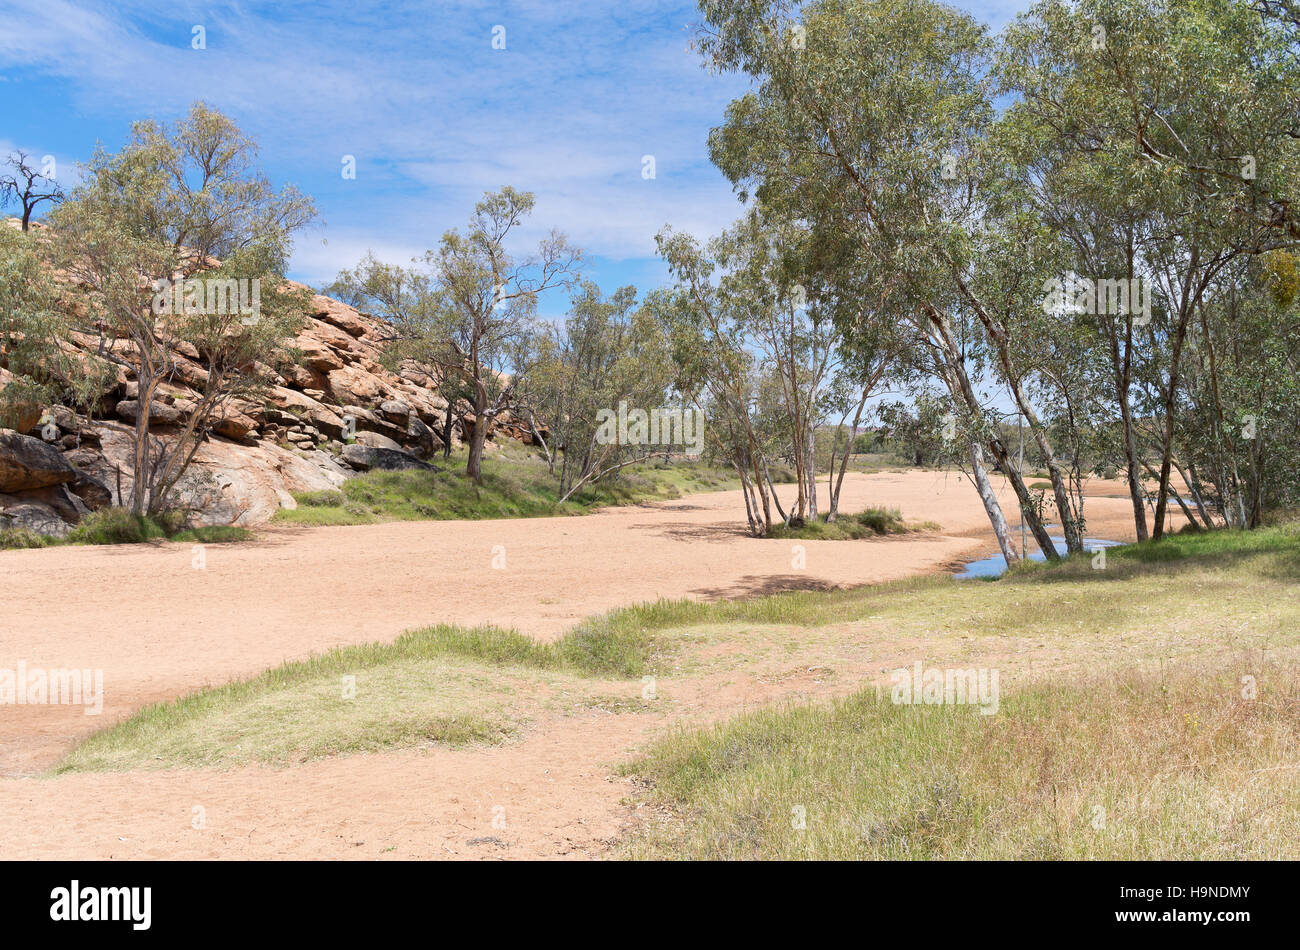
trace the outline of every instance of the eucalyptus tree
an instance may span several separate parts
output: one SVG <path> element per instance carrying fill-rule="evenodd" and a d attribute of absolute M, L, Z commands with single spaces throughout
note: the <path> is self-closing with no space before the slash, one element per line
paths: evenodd
<path fill-rule="evenodd" d="M 1139 538 L 1146 535 L 1138 471 L 1147 468 L 1131 403 L 1140 376 L 1156 396 L 1156 500 L 1153 537 L 1165 531 L 1168 498 L 1182 498 L 1171 484 L 1183 400 L 1185 359 L 1207 298 L 1239 259 L 1293 243 L 1300 85 L 1294 31 L 1249 4 L 1220 0 L 1047 0 L 1020 17 L 1007 32 L 997 64 L 1003 90 L 1018 98 L 1003 119 L 1019 151 L 1017 167 L 1041 214 L 1072 250 L 1074 271 L 1088 276 L 1148 280 L 1157 290 L 1150 312 L 1135 326 L 1134 315 L 1097 314 L 1099 337 L 1109 355 Z"/>
<path fill-rule="evenodd" d="M 771 221 L 756 207 L 713 243 L 722 272 L 719 282 L 721 292 L 729 297 L 743 316 L 737 330 L 752 347 L 761 373 L 770 369 L 779 392 L 779 421 L 796 475 L 797 494 L 789 521 L 798 524 L 817 516 L 815 436 L 823 406 L 824 385 L 838 367 L 842 349 L 832 307 L 835 301 L 825 272 L 813 267 L 813 235 L 805 228 L 792 223 Z"/>
<path fill-rule="evenodd" d="M 990 247 L 981 178 L 989 166 L 980 153 L 994 116 L 988 70 L 989 44 L 985 29 L 968 16 L 928 0 L 817 0 L 806 5 L 782 0 L 706 0 L 700 4 L 706 20 L 697 41 L 708 62 L 717 69 L 742 71 L 756 77 L 756 89 L 728 106 L 726 123 L 711 135 L 711 157 L 745 196 L 752 189 L 764 206 L 791 220 L 808 220 L 824 231 L 840 229 L 858 242 L 873 304 L 910 322 L 915 348 L 938 360 L 937 369 L 980 452 L 989 451 L 1019 498 L 1022 514 L 1046 558 L 1058 557 L 1031 495 L 977 389 L 957 327 L 969 315 L 983 330 L 982 347 L 1021 401 L 1023 368 L 1015 366 L 1000 305 L 1007 299 L 1023 309 L 1030 280 L 1017 272 L 1014 286 L 986 285 L 994 271 L 980 272 L 981 255 Z M 992 489 L 980 491 L 995 529 L 1002 519 Z M 1062 503 L 1062 521 L 1070 528 L 1070 508 Z"/>
<path fill-rule="evenodd" d="M 430 249 L 410 267 L 380 262 L 370 253 L 353 269 L 341 272 L 331 289 L 390 322 L 394 336 L 388 355 L 391 360 L 411 359 L 460 378 L 469 390 L 472 413 L 466 474 L 478 483 L 482 478 L 482 460 L 487 433 L 494 420 L 515 406 L 515 378 L 524 370 L 514 362 L 530 350 L 528 337 L 534 333 L 538 299 L 545 290 L 573 287 L 580 278 L 581 253 L 554 229 L 539 242 L 536 253 L 517 259 L 508 247 L 536 204 L 533 194 L 505 186 L 500 192 L 489 192 L 476 204 L 465 232 L 447 230 L 436 249 Z"/>
<path fill-rule="evenodd" d="M 741 477 L 751 532 L 757 536 L 770 532 L 773 526 L 771 493 L 766 479 L 766 440 L 759 414 L 759 370 L 757 358 L 748 345 L 755 303 L 742 283 L 720 280 L 719 257 L 727 255 L 727 238 L 718 238 L 703 247 L 692 236 L 665 227 L 655 238 L 675 283 L 650 294 L 646 303 L 668 340 L 670 358 L 677 371 L 674 389 L 690 395 L 719 431 L 715 442 Z"/>
<path fill-rule="evenodd" d="M 838 420 L 834 425 L 827 472 L 828 504 L 826 520 L 833 523 L 837 518 L 844 480 L 860 428 L 867 420 L 867 401 L 878 392 L 883 382 L 895 367 L 890 355 L 883 347 L 871 348 L 861 346 L 850 349 L 845 347 L 846 360 L 842 361 L 822 398 L 822 404 L 832 419 L 838 412 Z"/>
<path fill-rule="evenodd" d="M 833 350 L 827 371 L 828 381 L 817 397 L 816 418 L 834 421 L 827 455 L 828 521 L 836 521 L 843 484 L 859 426 L 868 418 L 868 401 L 889 384 L 910 382 L 914 371 L 906 358 L 908 346 L 904 323 L 891 311 L 879 306 L 871 294 L 863 257 L 856 241 L 840 230 L 803 226 L 795 260 L 820 323 L 828 328 Z"/>
<path fill-rule="evenodd" d="M 1296 257 L 1283 251 L 1239 262 L 1211 299 L 1202 304 L 1189 348 L 1184 401 L 1178 433 L 1178 468 L 1194 498 L 1202 524 L 1211 528 L 1216 513 L 1228 527 L 1258 527 L 1267 507 L 1293 507 L 1300 498 L 1300 477 L 1296 473 L 1300 444 L 1293 421 L 1300 416 L 1300 318 L 1296 303 Z"/>
<path fill-rule="evenodd" d="M 256 164 L 257 146 L 227 117 L 198 102 L 185 117 L 168 126 L 151 121 L 137 123 L 126 146 L 116 155 L 98 151 L 83 174 L 83 182 L 47 219 L 52 236 L 52 260 L 83 297 L 84 330 L 99 337 L 98 355 L 136 376 L 139 403 L 133 428 L 132 511 L 137 514 L 162 512 L 222 409 L 236 396 L 249 396 L 267 383 L 265 368 L 297 330 L 305 309 L 305 293 L 291 288 L 283 278 L 293 233 L 314 217 L 313 204 L 290 185 L 276 192 Z M 151 408 L 160 386 L 175 374 L 182 349 L 196 348 L 211 367 L 200 398 L 179 430 L 164 437 L 152 433 Z"/>
<path fill-rule="evenodd" d="M 559 479 L 561 500 L 623 468 L 683 448 L 684 425 L 660 426 L 661 439 L 643 443 L 610 439 L 602 420 L 616 417 L 627 406 L 632 413 L 669 409 L 671 373 L 666 347 L 654 317 L 637 303 L 635 287 L 625 286 L 606 297 L 595 283 L 586 280 L 577 288 L 564 323 L 537 337 L 538 353 L 521 385 L 520 400 L 543 419 L 550 433 L 542 447 Z"/>

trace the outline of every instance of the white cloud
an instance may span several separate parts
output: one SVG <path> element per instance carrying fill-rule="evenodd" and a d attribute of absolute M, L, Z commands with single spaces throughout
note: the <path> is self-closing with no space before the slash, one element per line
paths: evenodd
<path fill-rule="evenodd" d="M 0 67 L 23 74 L 57 77 L 72 101 L 44 104 L 75 115 L 173 118 L 200 97 L 228 113 L 259 140 L 274 178 L 296 181 L 316 196 L 324 218 L 338 225 L 301 238 L 293 270 L 313 281 L 331 277 L 372 245 L 391 259 L 404 259 L 435 244 L 442 231 L 463 225 L 481 192 L 508 184 L 537 193 L 537 212 L 520 238 L 531 240 L 554 225 L 594 254 L 617 259 L 653 256 L 653 236 L 665 223 L 703 235 L 729 224 L 741 211 L 723 177 L 707 163 L 705 136 L 744 84 L 734 77 L 708 76 L 686 47 L 691 35 L 682 27 L 697 17 L 692 0 L 468 2 L 453 0 L 418 7 L 337 0 L 306 5 L 279 4 L 263 16 L 242 5 L 193 2 L 1 0 Z M 1021 4 L 996 0 L 984 7 L 998 26 Z M 341 182 L 338 161 L 345 153 L 357 156 L 358 180 Z M 491 28 L 506 26 L 507 51 L 491 50 Z M 205 26 L 207 49 L 190 49 L 191 26 Z M 657 179 L 641 179 L 641 157 L 655 155 Z"/>
<path fill-rule="evenodd" d="M 441 4 L 433 11 L 396 10 L 349 3 L 276 8 L 273 19 L 256 18 L 239 6 L 210 8 L 202 4 L 108 6 L 59 0 L 16 0 L 11 16 L 20 25 L 0 39 L 0 64 L 68 79 L 78 110 L 93 114 L 108 109 L 170 119 L 199 97 L 228 112 L 261 141 L 266 162 L 314 192 L 326 219 L 342 219 L 351 234 L 370 224 L 381 242 L 396 232 L 432 244 L 443 231 L 463 223 L 481 192 L 509 184 L 538 194 L 537 228 L 556 226 L 596 253 L 617 257 L 653 254 L 653 233 L 666 222 L 707 230 L 722 226 L 737 214 L 727 184 L 706 162 L 704 138 L 738 83 L 707 76 L 686 48 L 689 5 L 662 2 L 588 3 Z M 302 241 L 294 269 L 308 272 L 324 263 L 309 239 Z M 345 153 L 357 156 L 358 178 L 342 187 L 335 176 Z M 499 22 L 507 27 L 507 51 L 491 50 L 491 27 Z M 192 23 L 206 26 L 207 50 L 189 48 Z M 641 157 L 656 155 L 658 179 L 641 180 Z"/>

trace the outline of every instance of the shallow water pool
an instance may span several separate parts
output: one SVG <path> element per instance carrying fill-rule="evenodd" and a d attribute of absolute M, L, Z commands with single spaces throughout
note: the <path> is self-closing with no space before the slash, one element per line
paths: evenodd
<path fill-rule="evenodd" d="M 1007 563 L 1003 554 L 999 553 L 992 556 L 968 562 L 961 571 L 954 574 L 955 579 L 965 579 L 995 577 L 999 576 L 1007 571 Z M 1102 539 L 1084 538 L 1084 550 L 1092 551 L 1099 548 L 1122 546 L 1125 542 Z M 1064 538 L 1052 536 L 1052 540 L 1058 552 L 1063 556 L 1068 552 Z M 1034 551 L 1029 556 L 1029 560 L 1041 562 L 1045 560 L 1045 555 L 1040 551 Z"/>

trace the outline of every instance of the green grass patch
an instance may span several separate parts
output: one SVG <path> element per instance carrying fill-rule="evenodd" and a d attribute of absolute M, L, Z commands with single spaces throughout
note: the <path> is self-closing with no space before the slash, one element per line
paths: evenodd
<path fill-rule="evenodd" d="M 697 605 L 684 601 L 662 601 L 618 610 L 582 622 L 558 640 L 544 643 L 517 631 L 488 626 L 470 628 L 443 624 L 404 634 L 393 646 L 398 652 L 416 647 L 433 655 L 457 656 L 488 664 L 509 665 L 564 671 L 585 676 L 639 677 L 653 667 L 657 658 L 669 649 L 658 634 L 673 626 L 679 626 L 698 616 Z"/>
<path fill-rule="evenodd" d="M 704 608 L 708 620 L 730 625 L 747 620 L 801 624 L 805 643 L 816 625 L 836 623 L 836 652 L 849 648 L 861 630 L 892 641 L 967 642 L 972 659 L 940 665 L 987 666 L 976 657 L 1007 642 L 1056 644 L 1076 673 L 1049 675 L 1004 696 L 996 716 L 982 716 L 976 707 L 894 705 L 887 684 L 833 703 L 764 709 L 712 728 L 674 733 L 625 770 L 643 780 L 653 814 L 670 816 L 647 824 L 623 843 L 623 855 L 637 858 L 998 859 L 1271 859 L 1300 857 L 1300 678 L 1292 659 L 1300 623 L 1295 586 L 1300 577 L 1300 528 L 1288 525 L 1254 531 L 1189 534 L 1108 551 L 1105 569 L 1093 569 L 1091 554 L 1015 571 L 989 584 L 970 585 L 940 577 L 823 594 L 790 594 Z M 1244 675 L 1258 683 L 1258 697 L 1243 694 Z M 1121 666 L 1087 659 L 1113 656 Z"/>
<path fill-rule="evenodd" d="M 457 452 L 448 460 L 436 459 L 441 471 L 372 471 L 349 479 L 339 490 L 295 494 L 298 509 L 281 509 L 274 518 L 277 522 L 320 526 L 376 523 L 387 521 L 503 519 L 583 514 L 597 508 L 675 498 L 691 492 L 728 490 L 739 483 L 721 471 L 693 462 L 650 463 L 638 469 L 628 469 L 583 490 L 561 503 L 558 482 L 541 458 L 504 453 L 484 458 L 482 483 L 476 484 L 464 474 L 464 452 Z"/>
<path fill-rule="evenodd" d="M 169 538 L 170 541 L 178 543 L 196 543 L 211 544 L 234 543 L 248 540 L 254 537 L 253 533 L 246 529 L 234 526 L 215 525 L 187 528 L 182 530 Z"/>
<path fill-rule="evenodd" d="M 253 678 L 147 707 L 122 724 L 96 734 L 77 746 L 53 769 L 54 773 L 140 769 L 224 768 L 246 765 L 285 766 L 329 756 L 366 753 L 431 744 L 456 746 L 507 741 L 518 733 L 522 718 L 512 708 L 514 686 L 496 670 L 415 651 L 360 647 L 334 651 L 301 663 L 288 664 Z"/>
<path fill-rule="evenodd" d="M 251 539 L 254 535 L 246 529 L 230 526 L 187 526 L 180 513 L 169 513 L 159 517 L 138 516 L 123 508 L 109 508 L 89 513 L 61 539 L 19 529 L 0 530 L 0 549 L 38 548 L 65 545 L 106 545 L 151 543 L 165 541 L 181 543 L 232 543 Z"/>
<path fill-rule="evenodd" d="M 1300 521 L 1248 531 L 1225 530 L 1180 532 L 1160 539 L 1106 548 L 1106 569 L 1093 568 L 1094 553 L 1087 551 L 1053 562 L 1024 561 L 1013 563 L 1005 574 L 995 580 L 1035 578 L 1043 582 L 1059 582 L 1094 574 L 1099 580 L 1128 579 L 1150 567 L 1161 565 L 1175 567 L 1181 562 L 1194 562 L 1202 568 L 1214 566 L 1227 568 L 1239 563 L 1268 562 L 1266 569 L 1271 576 L 1300 577 Z"/>
<path fill-rule="evenodd" d="M 0 530 L 0 550 L 34 549 L 47 547 L 57 543 L 57 539 L 21 528 L 5 528 Z"/>
<path fill-rule="evenodd" d="M 929 522 L 910 524 L 904 520 L 899 510 L 874 507 L 854 514 L 841 514 L 832 522 L 824 515 L 799 525 L 778 524 L 773 527 L 770 537 L 784 539 L 817 540 L 857 540 L 934 529 L 938 526 Z"/>

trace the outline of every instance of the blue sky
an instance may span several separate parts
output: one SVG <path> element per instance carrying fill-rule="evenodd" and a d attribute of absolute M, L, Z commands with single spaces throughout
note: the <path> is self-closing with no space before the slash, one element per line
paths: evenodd
<path fill-rule="evenodd" d="M 274 182 L 292 182 L 315 197 L 322 223 L 297 239 L 290 276 L 320 286 L 371 248 L 380 258 L 400 263 L 434 245 L 445 230 L 463 225 L 481 192 L 508 184 L 537 194 L 537 208 L 516 253 L 556 226 L 588 254 L 586 273 L 609 291 L 626 282 L 648 290 L 667 276 L 654 253 L 653 234 L 665 224 L 703 236 L 725 227 L 740 211 L 729 185 L 707 159 L 706 135 L 745 83 L 738 77 L 708 75 L 689 46 L 695 3 L 672 0 L 524 0 L 517 2 L 368 3 L 355 0 L 292 3 L 82 2 L 75 0 L 0 0 L 0 149 L 55 155 L 64 182 L 100 141 L 110 151 L 123 145 L 133 119 L 174 119 L 200 98 L 229 115 L 260 142 L 262 164 Z M 989 0 L 959 4 L 997 29 L 1027 2 Z M 356 156 L 356 180 L 341 176 L 344 155 Z M 545 299 L 543 314 L 563 314 L 564 299 Z M 656 178 L 642 178 L 644 155 L 654 155 Z M 206 49 L 192 49 L 194 26 L 204 27 Z M 494 27 L 504 27 L 505 50 L 492 49 Z"/>

